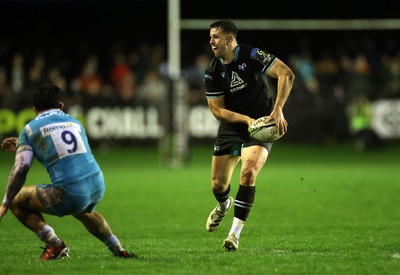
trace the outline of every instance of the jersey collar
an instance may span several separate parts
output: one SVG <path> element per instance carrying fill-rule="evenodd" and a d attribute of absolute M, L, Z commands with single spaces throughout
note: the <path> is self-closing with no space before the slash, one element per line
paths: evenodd
<path fill-rule="evenodd" d="M 238 58 L 239 57 L 240 45 L 238 45 L 235 49 L 235 56 L 233 62 L 237 62 L 236 61 Z M 221 63 L 225 65 L 222 58 L 218 58 Z"/>
<path fill-rule="evenodd" d="M 235 56 L 234 61 L 236 61 L 238 59 L 239 55 L 240 45 L 238 45 L 235 50 Z"/>

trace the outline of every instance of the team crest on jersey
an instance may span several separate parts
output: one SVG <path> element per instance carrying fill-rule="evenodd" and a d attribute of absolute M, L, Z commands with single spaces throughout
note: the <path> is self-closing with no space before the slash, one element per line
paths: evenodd
<path fill-rule="evenodd" d="M 241 70 L 244 71 L 247 66 L 246 63 L 242 63 L 241 66 L 239 63 L 238 67 L 240 71 Z"/>
<path fill-rule="evenodd" d="M 231 83 L 230 87 L 231 86 L 230 92 L 232 93 L 245 88 L 247 85 L 248 84 L 244 82 L 235 71 L 232 71 Z"/>

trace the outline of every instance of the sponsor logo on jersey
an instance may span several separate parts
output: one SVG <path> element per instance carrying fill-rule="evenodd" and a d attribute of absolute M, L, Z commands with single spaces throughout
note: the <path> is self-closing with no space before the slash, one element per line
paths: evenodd
<path fill-rule="evenodd" d="M 48 111 L 47 111 L 39 115 L 34 119 L 36 120 L 40 120 L 48 117 L 54 115 L 62 115 L 69 116 L 61 111 L 62 110 L 57 109 L 53 109 Z"/>
<path fill-rule="evenodd" d="M 232 71 L 231 85 L 230 92 L 232 93 L 245 88 L 246 86 L 247 88 L 247 83 L 244 82 L 235 71 Z"/>
<path fill-rule="evenodd" d="M 60 130 L 64 130 L 68 128 L 78 128 L 80 131 L 80 127 L 79 124 L 72 122 L 65 122 L 61 123 L 54 123 L 46 125 L 40 128 L 43 138 L 44 137 L 51 134 L 52 132 Z"/>
<path fill-rule="evenodd" d="M 255 53 L 254 58 L 255 59 L 261 62 L 264 66 L 268 66 L 272 61 L 274 57 L 274 56 L 268 53 L 261 50 L 259 50 Z"/>

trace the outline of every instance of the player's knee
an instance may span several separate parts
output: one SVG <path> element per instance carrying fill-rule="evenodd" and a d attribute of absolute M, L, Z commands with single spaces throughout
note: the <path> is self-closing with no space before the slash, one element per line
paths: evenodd
<path fill-rule="evenodd" d="M 250 186 L 254 185 L 257 174 L 257 173 L 256 169 L 250 167 L 242 170 L 240 177 L 240 184 L 244 186 Z"/>
<path fill-rule="evenodd" d="M 18 217 L 20 214 L 24 212 L 23 209 L 25 209 L 29 208 L 28 205 L 28 201 L 26 200 L 21 199 L 21 196 L 16 196 L 11 203 L 9 207 L 9 209 L 14 215 Z"/>
<path fill-rule="evenodd" d="M 225 180 L 214 178 L 212 180 L 212 189 L 214 193 L 220 193 L 226 190 L 226 186 L 227 187 L 229 183 Z"/>

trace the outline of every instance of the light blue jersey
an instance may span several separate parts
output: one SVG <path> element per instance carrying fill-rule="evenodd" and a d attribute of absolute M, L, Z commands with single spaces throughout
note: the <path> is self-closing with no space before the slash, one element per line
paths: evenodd
<path fill-rule="evenodd" d="M 85 130 L 79 121 L 57 109 L 52 109 L 40 114 L 26 125 L 20 134 L 18 146 L 27 145 L 31 146 L 35 157 L 45 166 L 49 174 L 52 183 L 62 184 L 81 181 L 96 173 L 100 172 L 100 168 L 97 163 L 91 151 Z"/>

